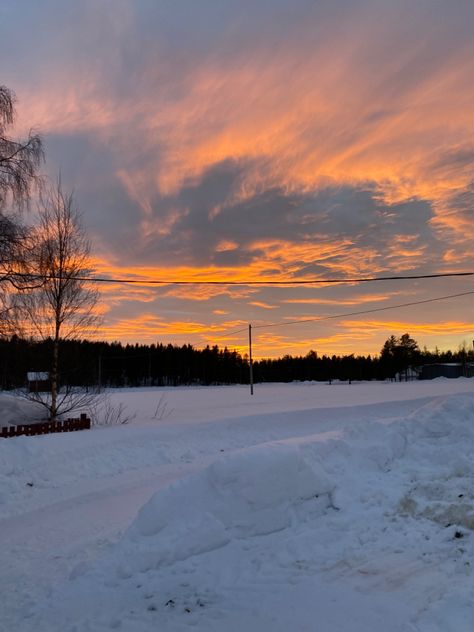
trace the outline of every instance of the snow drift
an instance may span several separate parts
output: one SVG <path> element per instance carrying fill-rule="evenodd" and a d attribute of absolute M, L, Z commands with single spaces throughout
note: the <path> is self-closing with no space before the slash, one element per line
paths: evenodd
<path fill-rule="evenodd" d="M 309 465 L 297 447 L 280 444 L 268 444 L 250 448 L 219 459 L 205 469 L 176 482 L 156 493 L 142 508 L 124 538 L 124 545 L 130 552 L 135 564 L 139 561 L 139 570 L 147 570 L 223 546 L 232 539 L 268 534 L 287 528 L 293 523 L 322 513 L 333 504 L 331 498 L 334 486 L 323 471 Z"/>

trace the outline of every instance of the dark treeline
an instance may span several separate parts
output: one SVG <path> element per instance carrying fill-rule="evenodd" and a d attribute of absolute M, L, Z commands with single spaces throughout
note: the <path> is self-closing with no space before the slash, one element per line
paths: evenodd
<path fill-rule="evenodd" d="M 305 356 L 298 357 L 288 356 L 276 359 L 262 360 L 258 362 L 255 368 L 256 381 L 276 381 L 313 380 L 322 381 L 341 380 L 345 381 L 370 380 L 403 379 L 416 376 L 416 372 L 406 372 L 411 367 L 415 368 L 425 364 L 458 362 L 463 363 L 474 360 L 474 353 L 465 349 L 461 349 L 455 352 L 449 351 L 441 352 L 437 349 L 434 353 L 427 350 L 420 351 L 415 341 L 406 334 L 399 339 L 393 336 L 386 341 L 379 356 L 362 356 L 350 355 L 346 356 L 326 355 L 318 356 L 317 352 L 311 351 Z"/>
<path fill-rule="evenodd" d="M 216 346 L 198 350 L 189 345 L 178 346 L 158 344 L 146 345 L 140 344 L 126 345 L 116 342 L 93 342 L 85 340 L 61 340 L 60 345 L 60 367 L 61 383 L 80 386 L 95 386 L 112 387 L 153 385 L 158 386 L 199 384 L 234 383 L 245 383 L 248 375 L 248 363 L 235 351 L 220 349 Z M 0 340 L 0 387 L 7 390 L 25 385 L 27 372 L 32 371 L 48 371 L 51 356 L 52 340 L 39 341 L 27 340 L 15 337 Z"/>
<path fill-rule="evenodd" d="M 116 342 L 93 342 L 85 340 L 61 341 L 61 384 L 93 387 L 99 385 L 105 387 L 142 386 L 146 385 L 163 386 L 249 383 L 248 358 L 226 348 L 221 349 L 216 346 L 196 349 L 190 345 L 179 346 L 158 344 L 146 345 L 126 345 Z M 333 380 L 382 380 L 400 375 L 407 367 L 436 362 L 462 362 L 474 360 L 473 352 L 462 349 L 455 352 L 420 351 L 415 341 L 406 334 L 400 338 L 392 337 L 386 341 L 379 356 L 335 356 L 319 355 L 313 351 L 304 356 L 285 356 L 281 358 L 254 361 L 254 382 L 286 382 L 306 380 L 328 381 Z M 25 386 L 27 371 L 47 371 L 50 362 L 52 341 L 37 341 L 22 339 L 14 336 L 8 339 L 0 339 L 0 387 L 6 390 Z"/>

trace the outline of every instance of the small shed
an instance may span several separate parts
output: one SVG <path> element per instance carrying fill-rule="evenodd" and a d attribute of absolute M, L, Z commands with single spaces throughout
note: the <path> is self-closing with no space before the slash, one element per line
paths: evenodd
<path fill-rule="evenodd" d="M 434 363 L 432 364 L 427 364 L 422 366 L 421 369 L 420 379 L 434 379 L 439 377 L 454 378 L 462 377 L 464 373 L 462 363 Z"/>
<path fill-rule="evenodd" d="M 31 371 L 27 373 L 27 383 L 29 393 L 51 392 L 51 384 L 50 379 L 49 372 L 37 372 Z"/>

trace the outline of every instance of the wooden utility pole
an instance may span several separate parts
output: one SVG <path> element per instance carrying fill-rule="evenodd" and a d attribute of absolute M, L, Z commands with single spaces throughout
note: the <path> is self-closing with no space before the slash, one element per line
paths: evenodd
<path fill-rule="evenodd" d="M 253 381 L 253 370 L 252 349 L 252 327 L 250 323 L 249 326 L 249 330 L 248 328 L 249 336 L 249 362 L 250 394 L 252 395 L 254 394 Z"/>

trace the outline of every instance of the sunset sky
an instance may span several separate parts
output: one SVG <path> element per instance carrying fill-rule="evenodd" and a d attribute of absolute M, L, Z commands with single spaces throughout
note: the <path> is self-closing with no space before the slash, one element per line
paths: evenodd
<path fill-rule="evenodd" d="M 474 271 L 474 1 L 463 0 L 2 0 L 0 7 L 0 82 L 16 92 L 18 100 L 17 136 L 34 126 L 44 134 L 47 160 L 44 170 L 54 177 L 61 170 L 64 188 L 72 188 L 94 246 L 96 273 L 103 277 L 243 281 L 242 285 L 102 286 L 100 338 L 129 342 L 189 342 L 200 348 L 210 343 L 245 350 L 246 333 L 231 333 L 245 327 L 343 314 L 474 290 L 474 277 L 325 286 L 245 286 L 251 280 L 295 280 Z M 454 349 L 474 339 L 474 295 L 458 299 L 360 316 L 255 330 L 255 356 L 318 353 L 377 353 L 388 335 L 409 332 L 423 346 Z"/>

